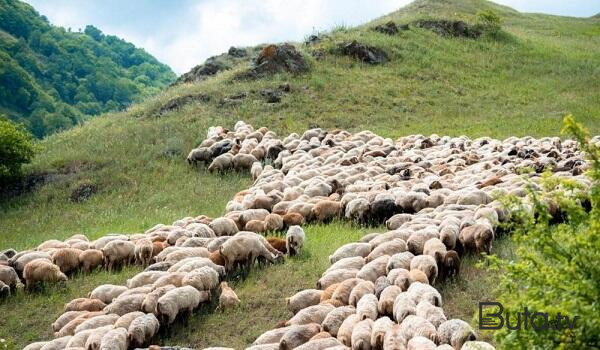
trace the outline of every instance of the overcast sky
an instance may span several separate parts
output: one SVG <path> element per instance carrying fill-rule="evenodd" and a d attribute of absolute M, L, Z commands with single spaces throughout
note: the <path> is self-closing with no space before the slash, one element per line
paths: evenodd
<path fill-rule="evenodd" d="M 302 40 L 305 36 L 316 30 L 324 30 L 340 24 L 351 26 L 363 23 L 404 6 L 412 0 L 260 0 L 172 0 L 168 1 L 146 0 L 26 0 L 54 24 L 75 30 L 82 29 L 88 24 L 92 24 L 107 34 L 116 35 L 144 49 L 168 65 L 178 74 L 182 74 L 209 57 L 224 52 L 231 46 L 247 46 L 270 42 Z M 600 12 L 600 0 L 495 0 L 495 2 L 507 5 L 524 12 L 536 12 L 572 16 L 588 17 Z"/>

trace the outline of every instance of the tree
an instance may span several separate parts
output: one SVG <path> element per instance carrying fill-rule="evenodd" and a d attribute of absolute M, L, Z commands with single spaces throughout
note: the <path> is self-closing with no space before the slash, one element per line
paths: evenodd
<path fill-rule="evenodd" d="M 22 127 L 11 122 L 0 115 L 0 184 L 15 179 L 21 175 L 21 166 L 30 162 L 34 154 L 34 146 L 31 135 Z"/>

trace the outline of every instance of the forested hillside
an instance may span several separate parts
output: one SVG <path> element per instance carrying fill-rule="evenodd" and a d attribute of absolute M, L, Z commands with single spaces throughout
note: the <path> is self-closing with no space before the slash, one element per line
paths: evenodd
<path fill-rule="evenodd" d="M 14 0 L 0 0 L 0 113 L 15 121 L 24 123 L 35 136 L 42 137 L 58 130 L 69 128 L 89 116 L 97 115 L 104 112 L 119 110 L 144 97 L 156 93 L 175 79 L 175 75 L 168 66 L 160 63 L 151 55 L 118 37 L 104 34 L 98 29 L 89 25 L 80 33 L 52 25 L 30 5 Z"/>

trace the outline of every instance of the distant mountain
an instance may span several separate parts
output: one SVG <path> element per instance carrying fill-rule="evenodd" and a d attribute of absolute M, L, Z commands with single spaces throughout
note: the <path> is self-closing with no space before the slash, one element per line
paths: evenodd
<path fill-rule="evenodd" d="M 88 25 L 83 32 L 72 32 L 52 25 L 30 5 L 16 0 L 0 0 L 0 113 L 15 121 L 24 123 L 35 136 L 41 137 L 77 124 L 87 117 L 110 111 L 118 110 L 157 92 L 175 80 L 176 76 L 169 67 L 157 61 L 153 56 L 116 36 L 106 35 L 93 26 Z"/>

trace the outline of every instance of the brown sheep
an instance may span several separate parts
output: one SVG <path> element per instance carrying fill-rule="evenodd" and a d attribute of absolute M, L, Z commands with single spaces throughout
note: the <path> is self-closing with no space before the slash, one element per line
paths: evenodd
<path fill-rule="evenodd" d="M 287 227 L 295 225 L 303 225 L 305 222 L 304 216 L 298 213 L 288 213 L 284 215 L 283 216 L 284 225 Z"/>
<path fill-rule="evenodd" d="M 458 276 L 460 271 L 460 265 L 461 261 L 459 256 L 457 252 L 453 250 L 448 250 L 444 255 L 442 259 L 442 263 L 440 265 L 440 275 L 442 279 L 449 278 L 449 277 Z"/>
<path fill-rule="evenodd" d="M 341 283 L 334 283 L 323 290 L 323 293 L 321 294 L 320 301 L 323 302 L 323 301 L 331 299 L 335 291 L 339 285 Z"/>
<path fill-rule="evenodd" d="M 220 251 L 221 250 L 216 250 L 212 252 L 211 252 L 209 256 L 209 258 L 214 264 L 222 266 L 225 266 L 225 260 Z"/>
<path fill-rule="evenodd" d="M 479 253 L 486 252 L 487 254 L 491 254 L 492 246 L 492 242 L 494 238 L 494 234 L 491 226 L 485 224 L 479 223 L 475 223 L 474 225 L 468 226 L 463 228 L 460 232 L 459 236 L 459 240 L 466 251 L 472 251 Z"/>
<path fill-rule="evenodd" d="M 278 231 L 283 229 L 284 227 L 284 223 L 283 219 L 280 215 L 272 213 L 268 215 L 267 215 L 264 221 L 265 226 L 265 230 L 270 232 L 273 231 Z"/>
<path fill-rule="evenodd" d="M 152 257 L 154 257 L 158 255 L 161 251 L 163 251 L 166 246 L 166 242 L 165 241 L 163 241 L 167 239 L 165 237 L 164 240 L 162 241 L 158 241 L 154 240 L 152 244 L 153 244 L 152 251 Z"/>
<path fill-rule="evenodd" d="M 141 239 L 135 242 L 134 253 L 136 262 L 137 262 L 143 266 L 148 266 L 150 263 L 153 256 L 154 250 L 154 244 L 148 239 Z"/>
<path fill-rule="evenodd" d="M 341 202 L 338 202 L 330 200 L 321 200 L 314 205 L 312 209 L 312 214 L 315 220 L 324 222 L 341 216 L 343 209 Z"/>
<path fill-rule="evenodd" d="M 23 276 L 25 280 L 25 284 L 27 288 L 31 287 L 37 282 L 56 282 L 60 281 L 64 282 L 68 280 L 65 274 L 61 272 L 58 266 L 45 259 L 36 259 L 31 261 L 25 265 Z"/>
<path fill-rule="evenodd" d="M 267 237 L 267 240 L 270 245 L 274 248 L 280 252 L 284 254 L 287 254 L 287 245 L 286 240 L 281 238 L 275 237 Z"/>
<path fill-rule="evenodd" d="M 98 299 L 86 298 L 76 298 L 65 304 L 64 309 L 65 312 L 70 311 L 91 311 L 89 312 L 99 311 L 103 310 L 106 305 L 105 303 Z"/>
<path fill-rule="evenodd" d="M 263 221 L 257 220 L 251 220 L 245 224 L 244 230 L 259 233 L 265 232 L 266 230 L 265 224 Z"/>
<path fill-rule="evenodd" d="M 60 268 L 61 272 L 66 274 L 70 272 L 75 271 L 79 268 L 80 262 L 79 257 L 82 252 L 81 250 L 73 248 L 62 248 L 55 251 L 52 255 L 52 262 Z"/>
<path fill-rule="evenodd" d="M 81 263 L 81 269 L 85 272 L 89 272 L 94 269 L 102 265 L 104 258 L 103 254 L 101 250 L 93 249 L 87 249 L 89 250 L 82 251 L 79 255 L 79 260 Z"/>
<path fill-rule="evenodd" d="M 219 308 L 224 311 L 228 308 L 235 308 L 240 304 L 240 300 L 236 294 L 233 290 L 228 284 L 227 282 L 221 282 L 220 286 L 221 290 L 221 293 L 219 297 Z"/>

